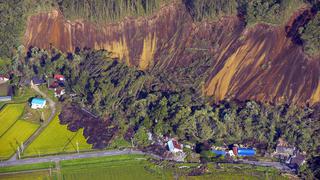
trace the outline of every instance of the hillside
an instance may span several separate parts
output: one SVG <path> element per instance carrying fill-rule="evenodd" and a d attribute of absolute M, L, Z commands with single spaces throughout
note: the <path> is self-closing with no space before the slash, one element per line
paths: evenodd
<path fill-rule="evenodd" d="M 200 83 L 199 89 L 205 94 L 212 97 L 216 102 L 227 98 L 243 100 L 251 99 L 266 102 L 303 104 L 307 103 L 313 105 L 320 102 L 320 63 L 319 56 L 310 56 L 305 54 L 299 40 L 299 27 L 303 27 L 307 23 L 315 16 L 315 12 L 307 5 L 292 14 L 290 19 L 285 24 L 273 25 L 257 23 L 247 27 L 242 16 L 226 16 L 213 20 L 207 19 L 200 21 L 195 21 L 185 5 L 178 0 L 162 7 L 150 16 L 133 18 L 128 17 L 119 22 L 107 23 L 96 23 L 85 20 L 67 20 L 59 10 L 54 10 L 48 13 L 42 13 L 31 16 L 28 20 L 24 37 L 24 43 L 26 47 L 35 46 L 41 48 L 55 47 L 65 52 L 72 52 L 78 48 L 84 48 L 105 49 L 112 52 L 114 57 L 118 58 L 129 65 L 138 67 L 142 70 L 153 72 L 167 71 L 172 72 L 177 68 L 187 67 L 204 58 L 210 59 L 201 69 L 195 69 L 200 72 L 206 72 Z"/>

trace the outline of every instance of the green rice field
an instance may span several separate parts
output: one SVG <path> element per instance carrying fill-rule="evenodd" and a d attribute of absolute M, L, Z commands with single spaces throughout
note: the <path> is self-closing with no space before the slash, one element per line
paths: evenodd
<path fill-rule="evenodd" d="M 1 109 L 0 114 L 0 137 L 16 122 L 23 113 L 25 106 L 25 104 L 23 103 L 21 104 L 8 104 Z"/>
<path fill-rule="evenodd" d="M 40 125 L 21 120 L 17 120 L 8 130 L 7 132 L 0 137 L 0 159 L 7 159 L 11 157 L 16 151 L 18 146 L 23 142 L 27 140 L 36 130 L 39 126 Z"/>
<path fill-rule="evenodd" d="M 39 156 L 43 155 L 56 154 L 68 152 L 77 152 L 77 141 L 78 143 L 79 151 L 91 150 L 91 145 L 86 143 L 86 140 L 82 134 L 83 130 L 82 129 L 77 132 L 72 132 L 68 130 L 66 125 L 61 125 L 59 122 L 58 116 L 56 116 L 45 129 L 29 146 L 24 153 L 23 156 L 27 157 L 30 156 Z"/>

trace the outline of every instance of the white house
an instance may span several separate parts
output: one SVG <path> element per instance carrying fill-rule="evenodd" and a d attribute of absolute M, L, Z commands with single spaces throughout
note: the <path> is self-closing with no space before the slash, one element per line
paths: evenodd
<path fill-rule="evenodd" d="M 44 108 L 46 104 L 46 100 L 41 98 L 33 98 L 31 102 L 31 108 L 34 109 L 40 109 Z"/>
<path fill-rule="evenodd" d="M 170 151 L 175 153 L 179 152 L 183 152 L 182 147 L 182 145 L 178 143 L 175 139 L 172 139 L 167 142 L 169 150 Z"/>
<path fill-rule="evenodd" d="M 0 75 L 0 83 L 3 83 L 8 81 L 9 79 L 9 78 L 3 75 Z"/>
<path fill-rule="evenodd" d="M 63 88 L 55 88 L 54 91 L 55 89 L 54 95 L 55 93 L 55 97 L 59 97 L 65 94 L 65 89 Z"/>

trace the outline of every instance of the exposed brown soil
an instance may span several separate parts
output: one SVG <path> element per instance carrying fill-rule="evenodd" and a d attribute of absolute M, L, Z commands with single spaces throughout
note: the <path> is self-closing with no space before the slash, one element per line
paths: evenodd
<path fill-rule="evenodd" d="M 74 105 L 66 105 L 62 110 L 59 116 L 60 122 L 62 124 L 67 124 L 70 131 L 76 131 L 80 129 L 80 128 L 84 128 L 83 134 L 87 140 L 87 143 L 92 144 L 94 149 L 95 148 L 103 148 L 107 146 L 114 136 L 118 131 L 118 126 L 114 125 L 111 120 L 112 119 L 103 119 L 97 118 L 93 116 L 79 107 Z"/>
<path fill-rule="evenodd" d="M 118 23 L 99 25 L 84 21 L 67 21 L 62 14 L 56 11 L 34 15 L 29 18 L 25 35 L 25 45 L 43 48 L 49 48 L 51 44 L 65 52 L 73 51 L 76 47 L 85 48 L 106 49 L 113 52 L 114 56 L 132 66 L 136 66 L 142 69 L 150 69 L 156 64 L 158 69 L 164 69 L 175 68 L 179 66 L 186 66 L 198 58 L 208 54 L 212 57 L 211 72 L 203 90 L 205 95 L 212 96 L 217 101 L 227 98 L 235 98 L 241 100 L 251 99 L 266 102 L 283 102 L 299 104 L 316 104 L 320 102 L 320 59 L 309 57 L 305 55 L 299 42 L 298 28 L 305 23 L 312 17 L 312 12 L 308 9 L 301 11 L 294 16 L 286 26 L 275 27 L 263 24 L 259 24 L 251 28 L 247 29 L 242 21 L 237 17 L 225 17 L 216 22 L 208 22 L 194 23 L 183 5 L 178 2 L 162 8 L 158 13 L 146 18 L 142 17 L 136 19 L 128 18 Z"/>

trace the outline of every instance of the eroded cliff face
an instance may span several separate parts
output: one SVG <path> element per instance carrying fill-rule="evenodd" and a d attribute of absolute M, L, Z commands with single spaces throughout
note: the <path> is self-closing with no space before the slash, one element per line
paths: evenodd
<path fill-rule="evenodd" d="M 298 104 L 316 104 L 320 102 L 320 59 L 307 57 L 302 51 L 301 47 L 294 40 L 290 34 L 294 33 L 290 25 L 294 23 L 294 17 L 287 27 L 275 27 L 262 24 L 246 29 L 244 23 L 236 17 L 225 17 L 216 22 L 208 22 L 194 23 L 182 4 L 176 3 L 162 8 L 155 15 L 145 18 L 128 18 L 119 23 L 99 25 L 80 20 L 71 22 L 65 19 L 62 14 L 56 11 L 34 15 L 29 18 L 25 35 L 25 45 L 47 48 L 51 45 L 65 52 L 72 52 L 76 47 L 85 48 L 106 49 L 112 52 L 114 57 L 117 57 L 131 66 L 136 66 L 143 70 L 153 68 L 155 64 L 157 69 L 166 68 L 174 68 L 180 66 L 187 66 L 199 57 L 210 55 L 212 62 L 210 69 L 210 76 L 207 80 L 203 90 L 206 95 L 211 96 L 217 101 L 227 98 L 234 98 L 242 100 L 250 99 L 269 102 L 290 102 Z"/>

